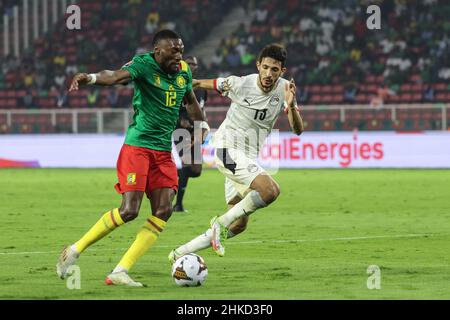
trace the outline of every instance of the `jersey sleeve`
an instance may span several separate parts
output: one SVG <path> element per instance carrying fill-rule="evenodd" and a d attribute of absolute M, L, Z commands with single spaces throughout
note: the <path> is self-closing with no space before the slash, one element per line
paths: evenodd
<path fill-rule="evenodd" d="M 144 60 L 141 56 L 135 56 L 132 61 L 131 61 L 124 65 L 124 66 L 120 69 L 125 70 L 130 72 L 132 81 L 134 81 L 140 78 L 144 75 L 145 70 L 149 69 Z"/>
<path fill-rule="evenodd" d="M 218 78 L 214 80 L 214 89 L 218 92 L 223 96 L 231 98 L 232 100 L 238 96 L 238 93 L 240 85 L 242 81 L 243 80 L 239 77 L 235 76 L 230 76 L 226 78 Z"/>

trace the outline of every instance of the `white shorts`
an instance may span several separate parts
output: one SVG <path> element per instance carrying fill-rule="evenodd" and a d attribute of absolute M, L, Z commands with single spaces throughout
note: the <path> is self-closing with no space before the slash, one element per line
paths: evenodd
<path fill-rule="evenodd" d="M 225 181 L 225 199 L 228 204 L 234 197 L 238 196 L 243 199 L 247 193 L 251 191 L 250 186 L 257 176 L 265 172 L 265 170 L 254 160 L 246 156 L 245 153 L 239 150 L 227 148 L 228 149 L 216 149 L 214 159 L 218 169 L 226 178 Z"/>

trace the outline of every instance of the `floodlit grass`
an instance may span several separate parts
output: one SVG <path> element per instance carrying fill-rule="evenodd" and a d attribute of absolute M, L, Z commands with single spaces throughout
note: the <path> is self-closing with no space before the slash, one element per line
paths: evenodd
<path fill-rule="evenodd" d="M 59 252 L 65 244 L 73 243 L 87 231 L 104 212 L 119 206 L 121 199 L 112 188 L 117 178 L 114 170 L 12 170 L 0 170 L 0 299 L 285 299 L 450 299 L 450 170 L 283 170 L 273 177 L 281 185 L 281 195 L 274 204 L 252 215 L 248 230 L 243 234 L 227 242 L 227 256 L 219 259 L 210 249 L 199 252 L 209 267 L 209 276 L 203 287 L 183 288 L 176 286 L 171 277 L 167 256 L 170 250 L 205 231 L 211 217 L 225 211 L 223 177 L 217 170 L 205 171 L 200 179 L 190 179 L 185 201 L 189 214 L 174 213 L 157 243 L 135 266 L 130 273 L 136 280 L 148 284 L 147 288 L 107 287 L 103 279 L 114 267 L 133 240 L 138 229 L 151 212 L 146 199 L 138 219 L 119 229 L 87 250 L 77 263 L 81 270 L 81 290 L 71 290 L 56 276 L 55 265 Z M 378 265 L 381 271 L 381 290 L 368 290 L 368 265 Z"/>

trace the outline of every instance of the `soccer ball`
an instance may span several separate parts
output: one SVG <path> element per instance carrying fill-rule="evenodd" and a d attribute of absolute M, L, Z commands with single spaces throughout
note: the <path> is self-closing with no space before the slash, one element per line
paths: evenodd
<path fill-rule="evenodd" d="M 191 253 L 182 256 L 175 261 L 172 267 L 172 275 L 177 285 L 182 286 L 193 287 L 202 285 L 206 279 L 208 274 L 208 270 L 206 265 L 204 259 L 196 254 Z"/>

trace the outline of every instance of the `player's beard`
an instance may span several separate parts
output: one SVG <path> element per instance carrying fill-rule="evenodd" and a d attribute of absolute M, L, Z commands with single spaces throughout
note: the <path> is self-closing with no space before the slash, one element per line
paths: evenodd
<path fill-rule="evenodd" d="M 170 74 L 177 74 L 175 73 L 179 72 L 179 66 L 178 68 L 179 63 L 172 63 L 168 64 L 165 71 Z"/>
<path fill-rule="evenodd" d="M 263 81 L 259 75 L 258 80 L 259 78 L 259 84 L 261 88 L 264 92 L 269 92 L 273 89 L 275 82 L 276 81 L 272 81 L 271 85 L 267 86 L 264 85 Z"/>
<path fill-rule="evenodd" d="M 170 61 L 166 63 L 160 63 L 160 67 L 165 73 L 170 74 L 175 74 L 179 72 L 178 64 L 175 63 L 171 63 Z M 176 70 L 171 68 L 173 64 L 174 67 L 175 65 L 176 64 L 177 67 Z"/>

